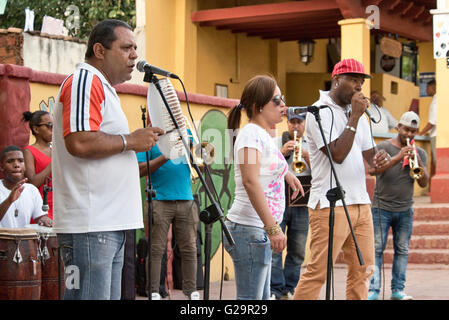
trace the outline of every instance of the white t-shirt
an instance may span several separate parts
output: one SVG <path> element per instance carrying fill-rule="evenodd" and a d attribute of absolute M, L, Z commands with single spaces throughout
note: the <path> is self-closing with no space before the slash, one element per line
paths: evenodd
<path fill-rule="evenodd" d="M 99 131 L 114 135 L 129 133 L 128 121 L 121 107 L 120 100 L 115 90 L 98 70 L 86 63 L 80 63 L 73 75 L 67 78 L 62 85 L 57 98 L 54 119 L 52 161 L 54 212 L 54 232 L 59 233 L 80 233 L 123 230 L 143 228 L 143 221 L 138 163 L 134 150 L 99 159 L 88 159 L 72 156 L 65 147 L 64 137 L 73 132 L 88 131 Z"/>
<path fill-rule="evenodd" d="M 371 137 L 368 120 L 365 116 L 361 116 L 359 120 L 352 148 L 345 159 L 341 164 L 334 163 L 335 171 L 343 190 L 345 191 L 345 202 L 347 205 L 358 204 L 371 204 L 370 199 L 366 189 L 365 168 L 362 152 L 373 148 L 375 144 Z M 324 145 L 317 121 L 312 113 L 307 113 L 306 122 L 306 136 L 308 142 L 312 176 L 311 186 L 308 207 L 314 209 L 320 202 L 320 208 L 324 208 L 329 207 L 329 202 L 326 197 L 327 191 L 336 187 L 335 179 L 332 174 L 332 185 L 330 185 L 331 175 L 331 169 L 328 157 L 320 150 Z M 320 91 L 320 99 L 313 105 L 327 105 L 331 108 L 325 108 L 320 110 L 321 121 L 327 144 L 337 139 L 345 129 L 348 119 L 345 110 L 335 104 L 329 96 L 329 92 Z M 342 206 L 341 200 L 336 202 L 336 206 Z"/>
<path fill-rule="evenodd" d="M 397 126 L 398 122 L 391 114 L 386 108 L 377 106 L 377 108 L 371 104 L 371 105 L 369 109 L 371 115 L 375 120 L 379 122 L 380 123 L 376 123 L 372 122 L 372 128 L 373 134 L 379 134 L 388 133 L 389 131 Z M 379 114 L 380 111 L 380 116 Z"/>
<path fill-rule="evenodd" d="M 260 161 L 260 168 L 259 181 L 264 191 L 266 200 L 274 218 L 277 223 L 282 222 L 283 214 L 285 207 L 285 188 L 284 177 L 287 172 L 287 164 L 283 156 L 278 149 L 272 137 L 261 127 L 255 124 L 250 123 L 241 129 L 237 137 L 234 148 L 234 160 L 235 182 L 236 187 L 234 201 L 232 206 L 227 214 L 227 218 L 233 222 L 245 225 L 260 227 L 265 227 L 259 216 L 251 204 L 249 197 L 243 185 L 240 167 L 238 160 L 238 151 L 246 147 L 251 149 L 255 149 L 260 152 L 261 156 Z"/>
<path fill-rule="evenodd" d="M 436 98 L 436 94 L 435 94 L 432 99 L 431 103 L 429 107 L 428 122 L 434 125 L 434 126 L 430 131 L 429 133 L 430 137 L 436 137 L 436 124 L 437 114 L 436 116 L 437 111 Z"/>
<path fill-rule="evenodd" d="M 13 202 L 6 213 L 0 221 L 0 228 L 23 228 L 30 223 L 31 217 L 35 220 L 41 216 L 47 214 L 42 209 L 43 201 L 38 189 L 33 185 L 25 182 L 24 189 L 19 198 Z M 2 180 L 0 180 L 0 203 L 4 201 L 9 196 L 11 191 L 5 187 Z M 18 214 L 16 218 L 15 216 L 16 208 Z"/>

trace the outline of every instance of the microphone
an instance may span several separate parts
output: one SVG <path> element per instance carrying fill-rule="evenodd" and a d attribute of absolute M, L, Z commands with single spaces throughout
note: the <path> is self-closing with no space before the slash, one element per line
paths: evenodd
<path fill-rule="evenodd" d="M 48 190 L 49 192 L 51 188 L 50 189 L 47 185 L 47 179 L 46 177 L 45 183 L 43 187 L 43 200 L 42 211 L 47 212 L 49 211 L 49 207 L 47 197 Z"/>
<path fill-rule="evenodd" d="M 287 110 L 287 115 L 288 117 L 292 116 L 296 114 L 296 115 L 308 112 L 316 112 L 324 108 L 328 108 L 328 106 L 327 105 L 324 105 L 320 106 L 314 106 L 296 107 L 298 106 L 292 107 L 288 107 Z"/>
<path fill-rule="evenodd" d="M 180 78 L 176 75 L 170 72 L 165 70 L 149 64 L 149 63 L 144 60 L 138 62 L 136 66 L 137 70 L 141 72 L 157 74 L 163 76 L 172 78 L 176 79 Z"/>
<path fill-rule="evenodd" d="M 376 121 L 372 116 L 369 110 L 368 109 L 368 108 L 365 109 L 365 113 L 369 118 L 369 119 L 375 123 L 376 123 Z"/>

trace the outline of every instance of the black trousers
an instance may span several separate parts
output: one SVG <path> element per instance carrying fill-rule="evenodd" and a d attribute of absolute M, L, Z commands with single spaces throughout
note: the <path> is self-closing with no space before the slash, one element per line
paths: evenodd
<path fill-rule="evenodd" d="M 126 230 L 125 233 L 126 236 L 124 252 L 124 262 L 122 272 L 122 279 L 121 300 L 135 300 L 136 296 L 135 262 L 136 256 L 136 229 Z"/>

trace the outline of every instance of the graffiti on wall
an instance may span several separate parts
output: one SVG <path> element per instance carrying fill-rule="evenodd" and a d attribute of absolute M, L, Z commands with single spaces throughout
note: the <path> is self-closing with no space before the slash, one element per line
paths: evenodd
<path fill-rule="evenodd" d="M 49 98 L 48 96 L 47 103 L 45 100 L 41 100 L 41 101 L 38 106 L 38 110 L 46 111 L 50 113 L 50 114 L 54 114 L 55 106 L 55 98 L 54 96 L 50 96 Z"/>
<path fill-rule="evenodd" d="M 206 141 L 210 143 L 214 146 L 215 153 L 214 161 L 209 165 L 211 180 L 206 178 L 205 179 L 212 194 L 218 198 L 224 215 L 226 215 L 232 204 L 235 187 L 233 166 L 232 161 L 229 161 L 230 140 L 227 128 L 227 118 L 225 114 L 218 110 L 212 109 L 205 113 L 200 122 L 198 130 L 202 141 Z M 201 181 L 198 178 L 192 186 L 192 191 L 198 198 L 201 210 L 212 204 Z M 212 235 L 211 256 L 215 254 L 222 240 L 222 230 L 221 223 L 218 221 L 213 224 L 212 231 Z M 202 234 L 204 238 L 204 225 L 202 222 Z"/>

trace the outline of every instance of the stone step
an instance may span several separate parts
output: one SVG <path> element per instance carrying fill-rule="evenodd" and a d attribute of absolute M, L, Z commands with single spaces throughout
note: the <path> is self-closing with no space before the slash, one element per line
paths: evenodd
<path fill-rule="evenodd" d="M 430 196 L 425 196 L 421 197 L 414 197 L 414 220 L 449 220 L 449 203 L 430 203 Z"/>
<path fill-rule="evenodd" d="M 449 265 L 449 253 L 447 249 L 414 249 L 409 252 L 408 262 L 411 264 L 440 264 Z M 392 263 L 393 259 L 394 253 L 392 249 L 386 249 L 384 252 L 384 263 Z M 342 253 L 341 251 L 337 258 L 336 263 L 344 263 L 343 251 Z"/>
<path fill-rule="evenodd" d="M 415 206 L 414 211 L 414 221 L 449 221 L 449 208 L 443 207 L 439 207 L 435 208 L 431 207 L 420 207 L 416 208 Z"/>
<path fill-rule="evenodd" d="M 412 235 L 410 242 L 409 249 L 410 251 L 416 249 L 445 249 L 449 249 L 449 241 L 449 235 Z M 387 249 L 393 249 L 393 238 L 390 234 L 387 241 Z M 448 254 L 449 254 L 449 250 L 448 250 Z"/>
<path fill-rule="evenodd" d="M 413 228 L 412 235 L 448 235 L 449 233 L 449 221 L 414 221 L 413 224 Z"/>

